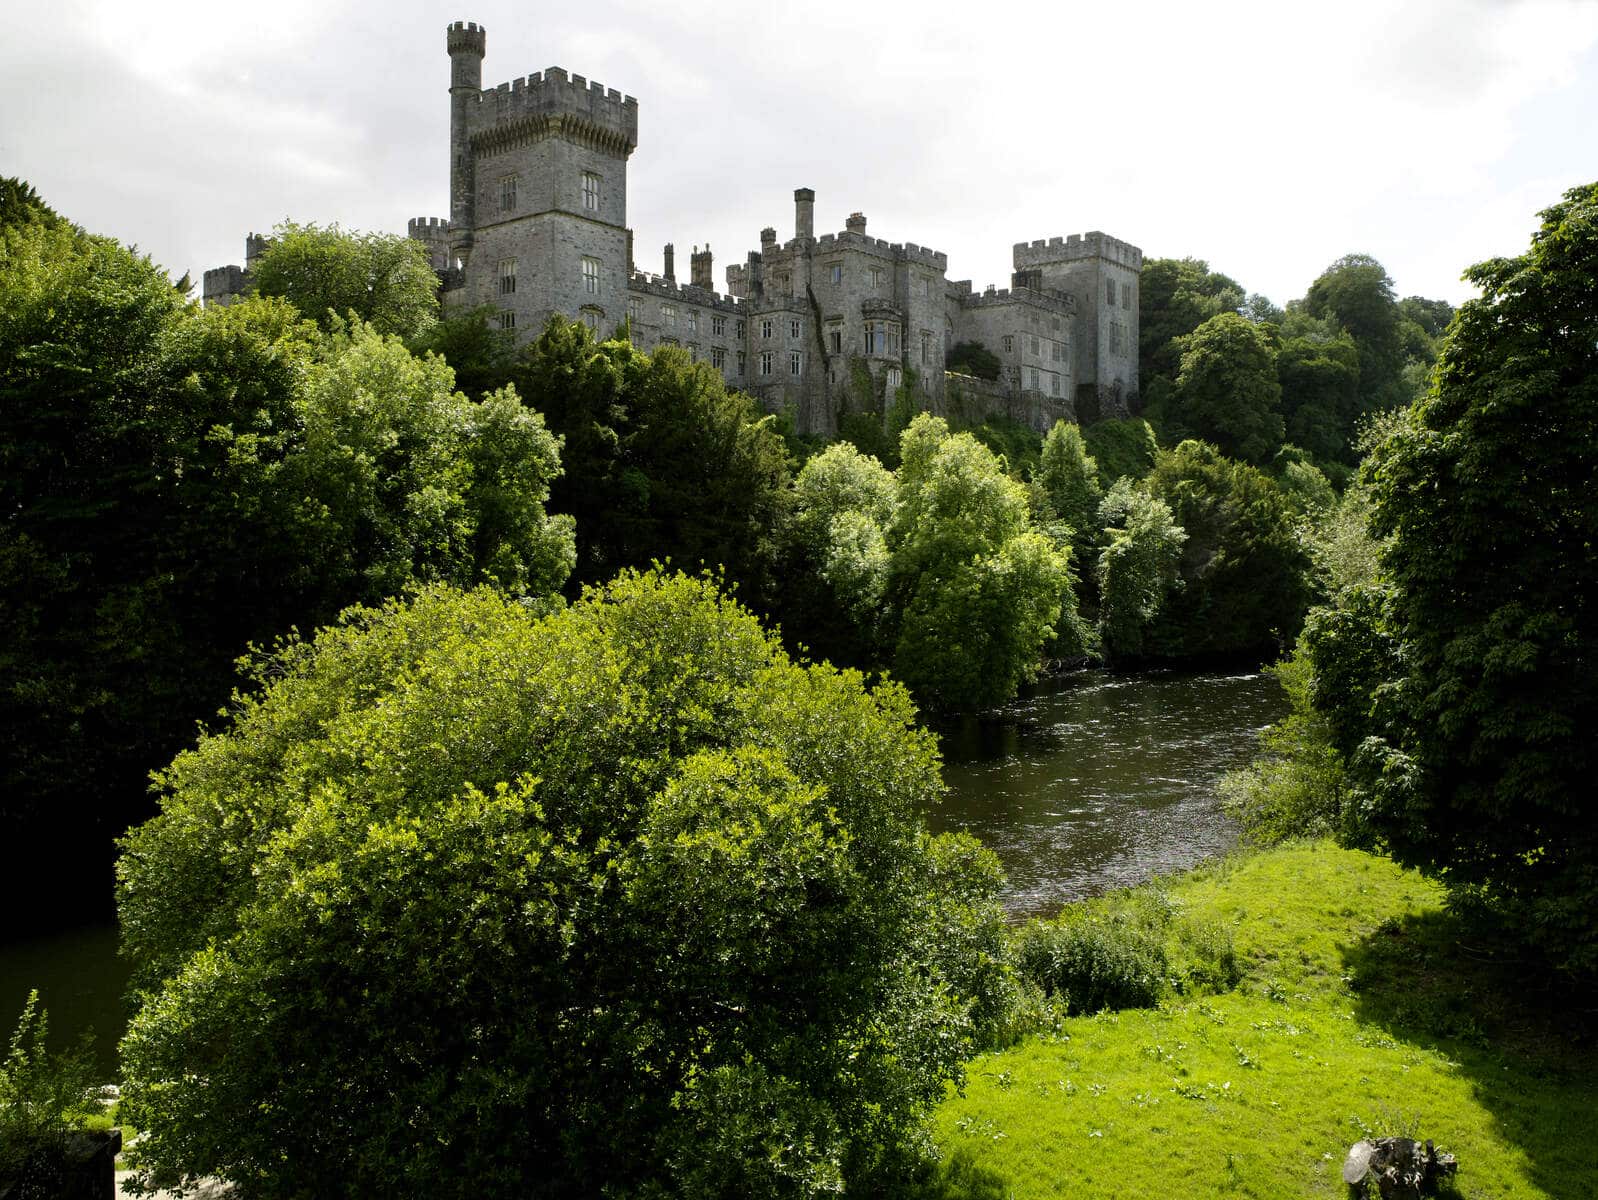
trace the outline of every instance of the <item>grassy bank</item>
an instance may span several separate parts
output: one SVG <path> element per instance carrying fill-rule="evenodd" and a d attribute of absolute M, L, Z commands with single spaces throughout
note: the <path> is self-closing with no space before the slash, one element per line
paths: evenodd
<path fill-rule="evenodd" d="M 1584 1028 L 1525 982 L 1520 966 L 1442 910 L 1440 889 L 1387 860 L 1327 845 L 1288 847 L 1232 861 L 1171 881 L 1170 892 L 1193 916 L 1231 924 L 1245 971 L 1241 986 L 1227 994 L 1065 1021 L 1055 1037 L 1037 1037 L 972 1062 L 966 1093 L 949 1099 L 937 1113 L 937 1135 L 946 1156 L 938 1191 L 949 1200 L 1010 1197 L 1345 1196 L 1340 1168 L 1348 1146 L 1366 1133 L 1428 1136 L 1460 1157 L 1459 1196 L 1584 1198 L 1598 1193 L 1598 1076 L 1589 1013 Z"/>

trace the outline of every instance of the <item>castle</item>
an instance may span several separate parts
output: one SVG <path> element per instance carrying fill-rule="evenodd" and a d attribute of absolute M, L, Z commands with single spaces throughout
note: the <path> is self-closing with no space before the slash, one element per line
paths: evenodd
<path fill-rule="evenodd" d="M 534 337 L 552 313 L 583 322 L 604 336 L 626 323 L 632 342 L 645 351 L 676 344 L 720 372 L 729 386 L 751 394 L 769 411 L 788 411 L 800 432 L 831 436 L 843 411 L 886 412 L 901 401 L 942 414 L 957 408 L 976 419 L 996 411 L 1041 430 L 1078 414 L 1124 415 L 1137 390 L 1139 248 L 1099 232 L 1014 244 L 1012 286 L 974 291 L 970 282 L 948 280 L 946 255 L 919 245 L 871 237 L 863 214 L 850 214 L 842 231 L 815 236 L 813 190 L 796 189 L 793 236 L 785 242 L 768 226 L 744 262 L 726 268 L 726 291 L 715 291 L 711 247 L 691 250 L 687 282 L 676 279 L 674 245 L 666 244 L 660 275 L 637 270 L 627 218 L 627 164 L 638 137 L 638 101 L 557 67 L 484 90 L 481 81 L 487 30 L 459 21 L 446 29 L 450 63 L 450 215 L 409 221 L 408 235 L 424 243 L 441 281 L 445 310 L 490 306 L 500 326 Z M 245 264 L 205 272 L 205 302 L 225 303 L 248 289 L 250 267 L 265 243 L 252 233 Z M 1001 361 L 995 383 L 945 371 L 946 352 L 961 342 L 978 342 Z"/>

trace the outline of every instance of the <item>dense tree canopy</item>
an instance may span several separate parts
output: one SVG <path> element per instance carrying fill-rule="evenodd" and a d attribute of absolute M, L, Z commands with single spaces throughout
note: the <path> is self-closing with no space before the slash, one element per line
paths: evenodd
<path fill-rule="evenodd" d="M 416 337 L 435 321 L 438 308 L 438 281 L 422 243 L 406 236 L 343 231 L 336 225 L 324 227 L 286 223 L 276 228 L 254 269 L 254 289 L 262 296 L 280 296 L 290 301 L 300 313 L 326 327 L 330 319 L 353 315 L 384 334 Z"/>
<path fill-rule="evenodd" d="M 1283 424 L 1280 412 L 1281 387 L 1277 377 L 1276 348 L 1270 335 L 1241 315 L 1229 312 L 1213 317 L 1181 341 L 1182 354 L 1173 392 L 1175 413 L 1184 432 L 1213 443 L 1226 454 L 1257 465 L 1269 461 L 1282 443 Z"/>
<path fill-rule="evenodd" d="M 767 612 L 773 603 L 777 534 L 789 502 L 787 448 L 771 417 L 763 416 L 748 396 L 727 390 L 719 371 L 670 346 L 646 356 L 624 341 L 595 342 L 585 326 L 556 319 L 522 352 L 512 376 L 524 402 L 545 415 L 551 429 L 563 437 L 563 475 L 553 489 L 551 506 L 575 517 L 579 550 L 578 581 L 599 583 L 623 567 L 669 559 L 680 565 L 719 567 L 742 588 L 745 601 Z"/>
<path fill-rule="evenodd" d="M 1350 661 L 1353 643 L 1390 639 L 1395 648 L 1346 689 L 1323 688 L 1321 696 L 1373 801 L 1373 819 L 1396 856 L 1505 905 L 1558 960 L 1589 975 L 1598 974 L 1598 935 L 1591 916 L 1598 897 L 1598 808 L 1592 801 L 1598 704 L 1595 680 L 1598 515 L 1591 492 L 1598 452 L 1598 185 L 1586 185 L 1548 210 L 1527 254 L 1480 263 L 1466 274 L 1483 292 L 1461 308 L 1444 345 L 1435 387 L 1374 455 L 1375 529 L 1390 539 L 1383 556 L 1386 596 L 1311 639 L 1318 673 Z"/>
<path fill-rule="evenodd" d="M 569 522 L 548 518 L 542 505 L 558 466 L 558 442 L 508 391 L 475 406 L 453 391 L 448 366 L 415 357 L 365 324 L 321 333 L 280 299 L 202 310 L 188 304 L 157 267 L 114 244 L 58 224 L 31 223 L 0 231 L 0 738 L 6 850 L 27 855 L 40 839 L 104 838 L 139 810 L 146 772 L 192 735 L 193 723 L 227 700 L 234 659 L 251 640 L 325 622 L 352 601 L 380 599 L 417 581 L 495 582 L 513 592 L 545 593 L 565 580 L 573 555 Z"/>
<path fill-rule="evenodd" d="M 1218 315 L 1238 312 L 1246 301 L 1243 287 L 1227 275 L 1211 271 L 1207 263 L 1198 259 L 1146 258 L 1139 280 L 1139 376 L 1145 391 L 1155 379 L 1175 380 L 1183 350 L 1175 343 Z"/>
<path fill-rule="evenodd" d="M 1333 320 L 1352 337 L 1359 355 L 1359 414 L 1384 410 L 1403 404 L 1411 398 L 1403 384 L 1404 349 L 1400 326 L 1402 320 L 1392 281 L 1380 263 L 1366 254 L 1349 254 L 1335 262 L 1312 283 L 1303 301 L 1303 309 L 1312 317 Z"/>
<path fill-rule="evenodd" d="M 353 613 L 310 643 L 290 643 L 256 666 L 266 686 L 162 775 L 163 813 L 130 836 L 119 879 L 125 944 L 148 991 L 124 1043 L 123 1113 L 145 1132 L 136 1152 L 154 1182 L 217 1173 L 262 1198 L 314 1195 L 807 1197 L 880 1194 L 913 1156 L 926 1112 L 943 1097 L 1001 980 L 995 861 L 969 837 L 928 837 L 919 816 L 941 791 L 936 749 L 898 685 L 866 691 L 857 675 L 791 662 L 753 618 L 699 579 L 628 575 L 543 619 L 489 591 L 426 590 L 412 601 Z"/>

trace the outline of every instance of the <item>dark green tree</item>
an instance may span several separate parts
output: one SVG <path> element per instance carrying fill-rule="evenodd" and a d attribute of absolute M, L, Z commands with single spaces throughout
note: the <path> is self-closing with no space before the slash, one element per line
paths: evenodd
<path fill-rule="evenodd" d="M 0 228 L 36 222 L 52 225 L 63 224 L 62 218 L 43 200 L 29 183 L 19 178 L 0 176 Z"/>
<path fill-rule="evenodd" d="M 1598 456 L 1598 184 L 1575 188 L 1547 210 L 1526 254 L 1481 262 L 1465 274 L 1483 293 L 1461 307 L 1447 336 L 1433 389 L 1374 455 L 1375 530 L 1391 539 L 1382 558 L 1389 597 L 1364 623 L 1394 639 L 1396 650 L 1364 686 L 1322 695 L 1373 803 L 1374 821 L 1397 859 L 1438 874 L 1456 889 L 1485 897 L 1503 908 L 1554 960 L 1590 978 L 1598 974 L 1598 806 L 1593 803 L 1598 721 L 1598 620 L 1598 510 L 1591 498 Z M 1337 657 L 1314 644 L 1317 672 Z"/>
<path fill-rule="evenodd" d="M 741 587 L 743 600 L 768 613 L 774 601 L 777 536 L 790 500 L 786 446 L 772 419 L 761 415 L 747 396 L 727 390 L 719 374 L 707 364 L 691 362 L 684 351 L 666 346 L 647 356 L 624 341 L 595 342 L 586 327 L 556 318 L 524 350 L 514 373 L 516 387 L 526 403 L 544 414 L 552 431 L 563 437 L 563 475 L 553 489 L 551 507 L 575 517 L 579 550 L 577 581 L 600 582 L 622 568 L 668 559 L 681 566 L 720 568 Z"/>
<path fill-rule="evenodd" d="M 1003 365 L 997 355 L 978 342 L 960 342 L 951 347 L 946 356 L 945 366 L 947 370 L 991 381 L 998 381 Z"/>
<path fill-rule="evenodd" d="M 1402 318 L 1391 279 L 1378 261 L 1366 254 L 1349 254 L 1338 260 L 1314 281 L 1301 304 L 1310 317 L 1333 320 L 1351 335 L 1358 350 L 1360 368 L 1358 416 L 1395 407 L 1412 399 L 1404 384 L 1404 347 L 1400 327 Z"/>
<path fill-rule="evenodd" d="M 383 333 L 418 338 L 435 321 L 438 309 L 438 280 L 422 243 L 406 236 L 346 231 L 334 226 L 290 223 L 277 226 L 254 270 L 254 290 L 262 296 L 280 296 L 290 301 L 302 315 L 329 329 L 331 321 L 353 315 Z"/>
<path fill-rule="evenodd" d="M 1151 495 L 1168 505 L 1175 523 L 1187 534 L 1179 564 L 1180 586 L 1167 597 L 1146 638 L 1146 647 L 1152 656 L 1249 655 L 1263 657 L 1281 653 L 1296 638 L 1310 598 L 1310 562 L 1297 534 L 1293 508 L 1276 484 L 1258 468 L 1226 458 L 1214 446 L 1189 440 L 1171 451 L 1162 451 L 1145 485 Z"/>
<path fill-rule="evenodd" d="M 480 400 L 509 383 L 514 376 L 517 353 L 515 331 L 498 327 L 497 318 L 498 310 L 490 305 L 445 315 L 415 336 L 406 338 L 406 345 L 415 355 L 434 353 L 444 359 L 454 371 L 456 387 L 471 399 Z"/>
<path fill-rule="evenodd" d="M 1267 330 L 1236 313 L 1227 312 L 1210 319 L 1181 341 L 1182 355 L 1173 394 L 1175 412 L 1183 431 L 1213 443 L 1228 455 L 1256 464 L 1268 462 L 1283 443 L 1283 422 L 1280 414 L 1281 386 L 1277 377 L 1276 348 Z"/>
<path fill-rule="evenodd" d="M 936 745 L 898 684 L 866 690 L 858 674 L 793 663 L 754 618 L 701 579 L 627 574 L 546 618 L 489 591 L 426 590 L 410 601 L 352 613 L 310 643 L 290 642 L 256 664 L 261 687 L 161 776 L 163 813 L 130 836 L 119 870 L 124 941 L 145 992 L 124 1044 L 123 1112 L 145 1132 L 134 1153 L 152 1185 L 217 1174 L 265 1200 L 303 1195 L 809 1197 L 886 1194 L 916 1161 L 928 1112 L 946 1094 L 1004 983 L 996 862 L 968 836 L 929 837 L 920 816 L 941 792 Z"/>
<path fill-rule="evenodd" d="M 1360 408 L 1359 393 L 1360 366 L 1358 348 L 1350 335 L 1340 329 L 1315 328 L 1308 322 L 1292 321 L 1281 340 L 1276 359 L 1287 443 L 1304 448 L 1318 461 L 1353 461 L 1352 435 Z"/>

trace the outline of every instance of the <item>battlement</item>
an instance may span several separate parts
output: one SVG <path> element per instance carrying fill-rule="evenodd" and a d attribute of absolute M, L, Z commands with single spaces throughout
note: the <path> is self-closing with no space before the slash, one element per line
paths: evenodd
<path fill-rule="evenodd" d="M 1022 270 L 1031 267 L 1098 258 L 1113 262 L 1134 271 L 1142 271 L 1142 251 L 1137 247 L 1099 231 L 1093 231 L 1085 234 L 1073 234 L 1066 238 L 1056 237 L 1050 239 L 1015 243 L 1013 247 L 1013 261 L 1015 269 Z"/>
<path fill-rule="evenodd" d="M 628 290 L 631 295 L 645 295 L 667 300 L 730 312 L 742 312 L 745 302 L 733 296 L 718 294 L 712 290 L 689 284 L 683 284 L 668 278 L 644 272 L 634 271 L 629 280 Z"/>
<path fill-rule="evenodd" d="M 467 113 L 473 147 L 492 150 L 519 139 L 559 133 L 598 142 L 606 148 L 629 154 L 637 147 L 637 99 L 557 66 L 500 84 L 477 94 L 477 104 Z"/>
<path fill-rule="evenodd" d="M 452 228 L 448 218 L 432 217 L 413 217 L 407 221 L 407 233 L 410 238 L 424 241 L 447 236 Z"/>
<path fill-rule="evenodd" d="M 474 22 L 457 21 L 447 27 L 447 52 L 452 55 L 458 53 L 472 53 L 480 57 L 486 54 L 486 27 L 481 27 Z"/>
<path fill-rule="evenodd" d="M 1076 299 L 1066 293 L 1053 290 L 1038 290 L 1026 287 L 1000 288 L 990 285 L 980 294 L 972 293 L 969 281 L 951 287 L 951 294 L 963 308 L 997 307 L 1020 304 L 1042 309 L 1061 316 L 1074 316 L 1076 312 Z"/>

